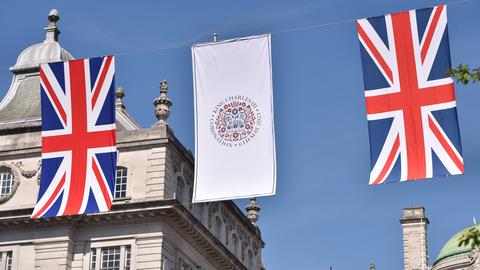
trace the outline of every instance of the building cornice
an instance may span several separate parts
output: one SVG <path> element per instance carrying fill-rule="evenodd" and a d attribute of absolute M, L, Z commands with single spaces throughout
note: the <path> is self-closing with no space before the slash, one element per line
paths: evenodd
<path fill-rule="evenodd" d="M 0 231 L 5 232 L 14 230 L 43 228 L 55 226 L 64 227 L 70 227 L 74 228 L 79 227 L 110 225 L 133 224 L 164 221 L 181 234 L 185 236 L 187 241 L 204 253 L 206 258 L 211 258 L 211 262 L 220 269 L 239 269 L 243 270 L 247 269 L 210 231 L 183 206 L 178 204 L 177 200 L 162 200 L 160 201 L 148 201 L 132 203 L 126 203 L 114 204 L 109 212 L 90 214 L 35 219 L 29 218 L 34 208 L 28 208 L 0 211 Z"/>
<path fill-rule="evenodd" d="M 407 219 L 403 219 L 399 220 L 402 225 L 409 224 L 415 224 L 422 223 L 428 225 L 429 223 L 429 222 L 428 218 L 409 218 Z"/>

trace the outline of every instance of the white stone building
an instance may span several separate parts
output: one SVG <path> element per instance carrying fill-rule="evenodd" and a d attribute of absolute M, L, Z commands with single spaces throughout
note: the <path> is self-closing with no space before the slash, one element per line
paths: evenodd
<path fill-rule="evenodd" d="M 20 54 L 16 63 L 10 70 L 14 74 L 10 88 L 0 104 L 0 270 L 23 269 L 103 269 L 107 270 L 150 269 L 177 270 L 210 269 L 263 269 L 261 250 L 264 246 L 259 230 L 255 224 L 260 209 L 253 199 L 248 208 L 248 219 L 232 201 L 214 203 L 190 204 L 193 176 L 193 158 L 191 153 L 178 141 L 165 121 L 168 117 L 171 103 L 167 96 L 167 82 L 161 82 L 161 96 L 154 101 L 158 122 L 148 128 L 143 128 L 128 114 L 122 101 L 124 89 L 117 89 L 116 115 L 117 121 L 117 144 L 119 152 L 114 203 L 111 211 L 107 213 L 37 219 L 30 218 L 38 194 L 41 163 L 41 130 L 39 84 L 39 63 L 69 60 L 74 57 L 58 44 L 59 31 L 56 24 L 59 18 L 58 14 L 54 9 L 49 16 L 50 24 L 45 28 L 46 38 L 43 42 L 30 46 Z"/>
<path fill-rule="evenodd" d="M 480 225 L 474 225 L 458 232 L 447 241 L 434 261 L 432 265 L 429 265 L 429 261 L 427 239 L 427 228 L 429 221 L 425 214 L 425 210 L 422 206 L 415 208 L 407 208 L 403 210 L 403 217 L 400 221 L 403 229 L 403 244 L 404 266 L 404 270 L 480 270 L 480 256 L 479 258 L 480 249 L 476 248 L 474 249 L 469 246 L 466 246 L 460 243 L 463 235 L 470 230 L 480 230 Z"/>

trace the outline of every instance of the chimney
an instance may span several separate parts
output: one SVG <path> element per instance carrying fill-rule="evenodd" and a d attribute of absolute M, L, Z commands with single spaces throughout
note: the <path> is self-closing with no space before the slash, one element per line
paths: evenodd
<path fill-rule="evenodd" d="M 416 207 L 414 208 L 407 208 L 403 209 L 403 218 L 399 221 L 402 225 L 403 235 L 403 243 L 404 265 L 404 270 L 428 270 L 427 235 L 427 226 L 429 222 L 425 215 L 425 209 L 422 207 Z"/>

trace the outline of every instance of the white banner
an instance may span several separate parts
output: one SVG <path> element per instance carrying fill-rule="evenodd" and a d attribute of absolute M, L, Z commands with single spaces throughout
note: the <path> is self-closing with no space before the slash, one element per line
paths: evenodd
<path fill-rule="evenodd" d="M 210 43 L 193 45 L 192 51 L 195 110 L 196 151 L 195 162 L 195 176 L 193 196 L 193 202 L 201 202 L 275 195 L 276 169 L 272 90 L 271 48 L 270 34 L 262 35 Z"/>

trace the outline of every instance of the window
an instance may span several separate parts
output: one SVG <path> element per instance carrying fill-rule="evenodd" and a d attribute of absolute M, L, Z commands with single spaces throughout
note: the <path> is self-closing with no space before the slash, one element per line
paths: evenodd
<path fill-rule="evenodd" d="M 125 265 L 124 270 L 130 270 L 131 256 L 131 248 L 130 246 L 126 246 L 125 249 Z"/>
<path fill-rule="evenodd" d="M 237 235 L 235 234 L 233 234 L 232 237 L 231 249 L 232 253 L 236 256 L 238 256 L 238 246 L 239 240 Z"/>
<path fill-rule="evenodd" d="M 11 270 L 12 268 L 13 260 L 13 256 L 12 251 L 8 251 L 6 254 L 6 270 Z"/>
<path fill-rule="evenodd" d="M 202 268 L 198 265 L 192 260 L 179 251 L 177 251 L 177 255 L 176 264 L 174 268 L 172 269 L 179 270 L 199 270 Z"/>
<path fill-rule="evenodd" d="M 249 250 L 248 253 L 248 269 L 254 269 L 254 257 L 252 251 Z"/>
<path fill-rule="evenodd" d="M 214 222 L 214 235 L 220 240 L 222 226 L 222 222 L 219 216 L 216 216 Z"/>
<path fill-rule="evenodd" d="M 204 211 L 204 204 L 202 203 L 197 203 L 196 206 L 196 213 L 197 219 L 201 221 L 201 222 L 203 221 Z"/>
<path fill-rule="evenodd" d="M 91 270 L 95 270 L 96 268 L 96 264 L 97 258 L 96 249 L 91 249 L 90 267 Z"/>
<path fill-rule="evenodd" d="M 185 187 L 185 185 L 183 181 L 180 177 L 177 178 L 176 191 L 176 199 L 181 203 L 183 202 L 183 198 Z"/>
<path fill-rule="evenodd" d="M 114 194 L 114 198 L 124 198 L 126 197 L 127 183 L 127 168 L 125 167 L 118 166 L 116 170 L 115 189 Z"/>
<path fill-rule="evenodd" d="M 0 269 L 3 270 L 12 270 L 13 262 L 13 253 L 12 251 L 9 251 L 5 252 L 0 252 Z"/>
<path fill-rule="evenodd" d="M 191 265 L 181 258 L 179 258 L 178 270 L 193 270 L 193 267 Z"/>
<path fill-rule="evenodd" d="M 102 248 L 101 251 L 101 266 L 100 270 L 120 270 L 120 252 L 121 248 L 118 246 L 116 247 L 110 247 Z"/>
<path fill-rule="evenodd" d="M 9 169 L 5 168 L 1 168 L 0 171 L 0 199 L 6 197 L 10 195 L 12 191 L 14 183 L 14 176 L 12 172 Z"/>
<path fill-rule="evenodd" d="M 224 230 L 224 235 L 223 237 L 225 246 L 229 247 L 231 242 L 230 239 L 230 235 L 228 231 L 226 231 L 229 229 Z"/>
<path fill-rule="evenodd" d="M 131 270 L 131 246 L 127 246 L 118 246 L 95 248 L 91 248 L 90 255 L 90 270 Z"/>

